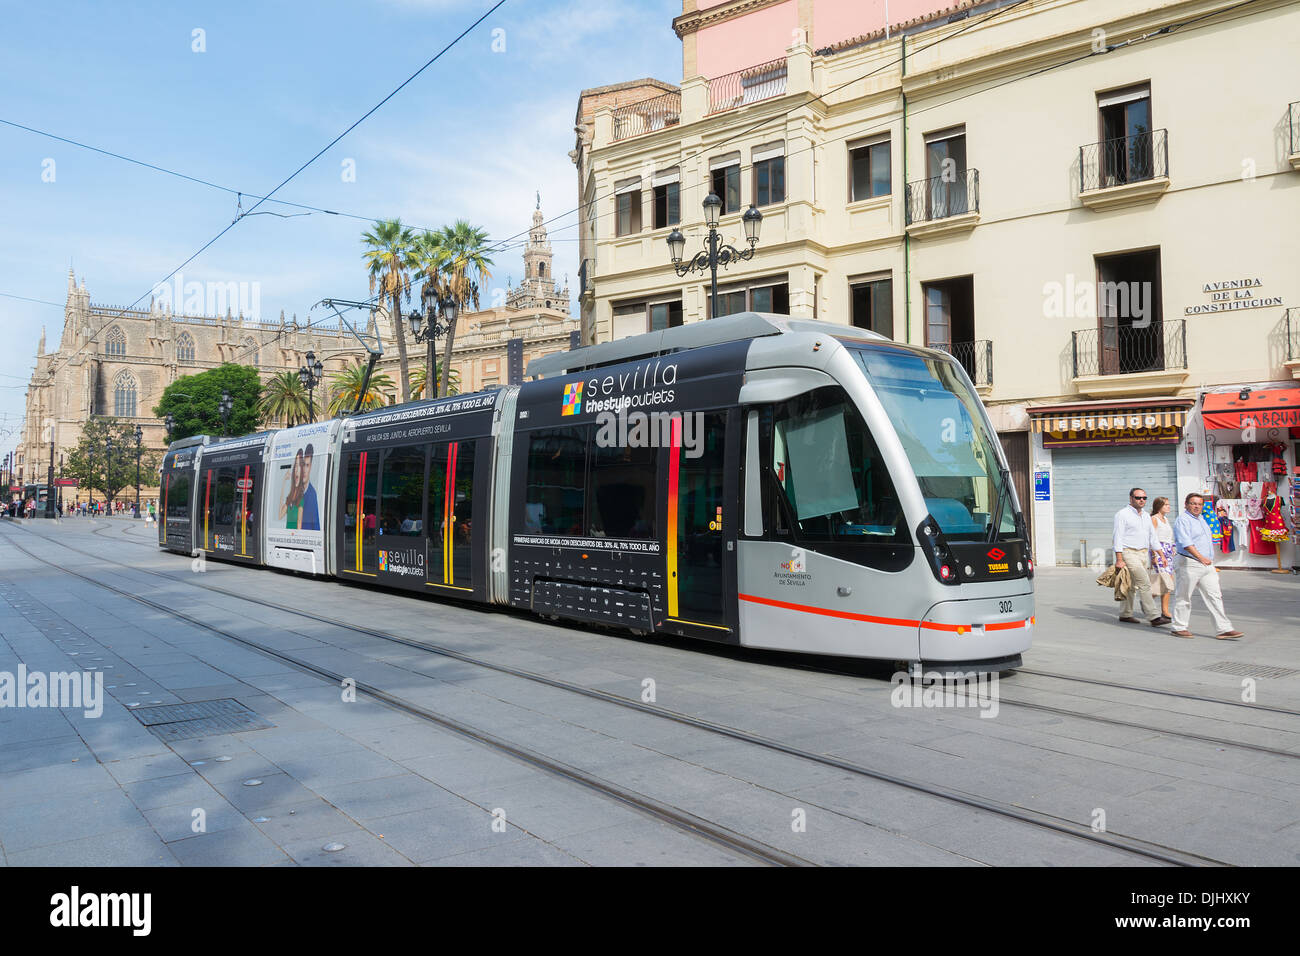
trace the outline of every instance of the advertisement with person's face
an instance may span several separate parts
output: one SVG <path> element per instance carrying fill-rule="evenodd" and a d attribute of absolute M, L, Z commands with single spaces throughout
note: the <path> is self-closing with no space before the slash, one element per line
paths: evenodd
<path fill-rule="evenodd" d="M 278 433 L 273 440 L 269 464 L 271 498 L 268 504 L 267 539 L 268 563 L 274 566 L 319 573 L 324 572 L 324 482 L 333 422 L 301 426 Z"/>

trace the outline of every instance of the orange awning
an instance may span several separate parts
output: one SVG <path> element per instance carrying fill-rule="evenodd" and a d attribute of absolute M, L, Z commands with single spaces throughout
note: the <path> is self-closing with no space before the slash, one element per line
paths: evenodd
<path fill-rule="evenodd" d="M 1206 429 L 1240 429 L 1252 425 L 1257 428 L 1285 428 L 1300 427 L 1300 386 L 1268 389 L 1252 389 L 1243 401 L 1238 392 L 1209 393 L 1205 396 L 1202 407 L 1202 415 Z"/>

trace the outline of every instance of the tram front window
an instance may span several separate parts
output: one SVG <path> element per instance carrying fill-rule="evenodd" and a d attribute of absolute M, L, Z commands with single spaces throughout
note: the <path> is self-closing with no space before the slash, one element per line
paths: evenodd
<path fill-rule="evenodd" d="M 988 539 L 1001 496 L 1002 502 L 998 539 L 1017 537 L 1017 518 L 994 444 L 978 402 L 952 362 L 897 350 L 851 349 L 883 405 L 907 455 L 930 514 L 950 541 L 980 541 Z"/>
<path fill-rule="evenodd" d="M 840 387 L 823 387 L 772 407 L 769 470 L 782 499 L 776 519 L 791 519 L 800 540 L 832 540 L 870 542 L 892 542 L 906 534 L 894 486 L 866 424 Z"/>

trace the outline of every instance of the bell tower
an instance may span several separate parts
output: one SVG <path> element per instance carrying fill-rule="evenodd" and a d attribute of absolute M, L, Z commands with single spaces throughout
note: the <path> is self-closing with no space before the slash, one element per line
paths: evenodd
<path fill-rule="evenodd" d="M 509 306 L 520 309 L 544 307 L 569 312 L 569 301 L 567 281 L 562 289 L 557 283 L 553 267 L 553 253 L 544 222 L 544 215 L 540 209 L 540 192 L 538 192 L 529 235 L 523 254 L 525 275 L 520 284 L 509 291 L 506 302 Z"/>

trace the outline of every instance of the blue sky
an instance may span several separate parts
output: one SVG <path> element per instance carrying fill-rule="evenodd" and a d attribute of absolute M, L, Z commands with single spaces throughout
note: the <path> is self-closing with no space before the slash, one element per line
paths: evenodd
<path fill-rule="evenodd" d="M 493 0 L 326 0 L 322 2 L 64 3 L 51 7 L 6 1 L 0 44 L 0 117 L 250 193 L 264 194 L 348 126 L 491 6 Z M 569 158 L 577 96 L 582 88 L 646 76 L 679 82 L 681 47 L 670 26 L 681 0 L 506 0 L 506 4 L 373 116 L 278 193 L 276 197 L 372 218 L 400 216 L 405 223 L 430 227 L 467 217 L 499 241 L 528 228 L 537 189 L 549 218 L 576 206 L 577 174 Z M 69 263 L 84 277 L 93 302 L 126 306 L 153 286 L 235 218 L 235 196 L 0 125 L 0 293 L 58 303 L 57 308 L 0 295 L 0 454 L 13 448 L 42 324 L 52 351 L 58 344 Z M 364 299 L 368 293 L 358 240 L 365 222 L 315 213 L 299 218 L 247 217 L 183 271 L 186 281 L 259 282 L 262 317 L 300 316 L 324 295 Z M 551 226 L 557 273 L 577 283 L 575 216 Z M 497 255 L 492 286 L 523 274 L 518 248 Z M 192 51 L 194 29 L 203 29 L 206 52 Z M 343 161 L 355 162 L 355 182 L 344 182 Z M 41 179 L 52 159 L 54 182 Z"/>

